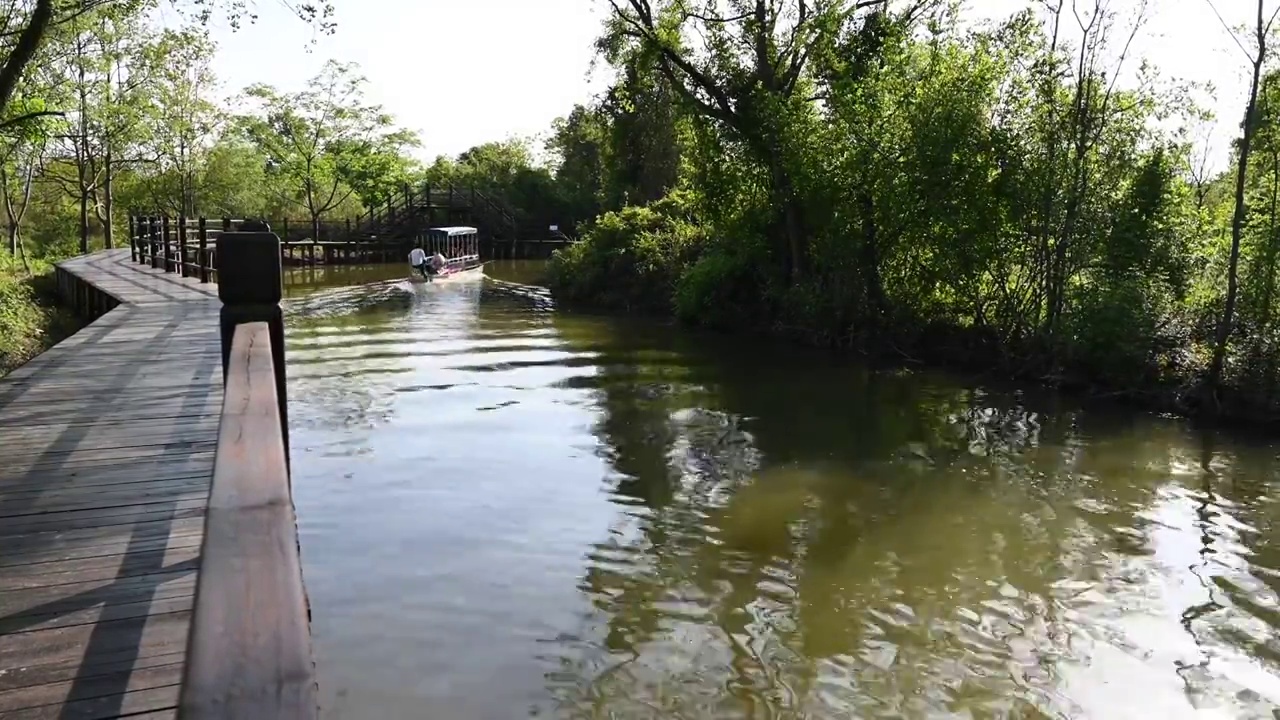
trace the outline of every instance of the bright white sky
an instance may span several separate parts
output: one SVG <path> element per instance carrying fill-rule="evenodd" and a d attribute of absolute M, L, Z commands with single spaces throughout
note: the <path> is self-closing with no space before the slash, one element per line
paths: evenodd
<path fill-rule="evenodd" d="M 275 0 L 258 0 L 259 22 L 233 33 L 226 27 L 213 28 L 220 50 L 214 67 L 229 94 L 257 81 L 288 91 L 301 88 L 327 58 L 357 62 L 370 81 L 370 99 L 383 105 L 405 126 L 420 132 L 424 145 L 422 158 L 456 154 L 485 141 L 544 133 L 552 121 L 603 88 L 609 78 L 604 67 L 592 73 L 593 47 L 604 13 L 601 0 L 336 0 L 338 30 L 334 36 L 322 37 L 310 53 L 303 51 L 312 31 Z M 1220 119 L 1212 141 L 1219 164 L 1225 161 L 1226 148 L 1238 125 L 1247 81 L 1246 60 L 1214 15 L 1208 0 L 1151 0 L 1151 20 L 1134 45 L 1137 53 L 1151 60 L 1167 76 L 1212 83 L 1219 89 L 1214 109 Z M 999 18 L 1019 10 L 1034 0 L 967 0 L 975 15 Z M 1212 0 L 1231 24 L 1248 23 L 1251 0 Z M 1136 0 L 1112 0 L 1119 9 Z"/>

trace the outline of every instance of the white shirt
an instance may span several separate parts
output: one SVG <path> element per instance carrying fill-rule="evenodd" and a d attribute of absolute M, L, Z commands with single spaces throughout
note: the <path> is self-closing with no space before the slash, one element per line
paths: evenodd
<path fill-rule="evenodd" d="M 424 250 L 420 248 L 413 248 L 409 255 L 409 261 L 411 265 L 418 266 L 424 263 L 426 258 Z"/>
<path fill-rule="evenodd" d="M 447 263 L 447 261 L 444 256 L 437 252 L 432 259 L 433 266 L 437 269 L 443 268 Z"/>

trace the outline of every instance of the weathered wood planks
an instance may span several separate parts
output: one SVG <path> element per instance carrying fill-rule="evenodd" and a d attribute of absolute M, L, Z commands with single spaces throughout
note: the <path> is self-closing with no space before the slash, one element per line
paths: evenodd
<path fill-rule="evenodd" d="M 288 474 L 282 367 L 283 347 L 278 305 L 272 314 L 274 329 L 252 316 L 279 299 L 279 287 L 269 286 L 252 308 L 235 308 L 231 295 L 253 296 L 263 282 L 262 266 L 244 275 L 237 291 L 130 262 L 129 250 L 111 250 L 67 261 L 58 267 L 59 289 L 78 311 L 96 321 L 0 381 L 0 718 L 314 718 L 317 712 L 307 609 Z M 263 251 L 274 235 L 241 236 L 250 255 Z M 232 319 L 236 339 L 226 357 L 220 326 Z"/>
<path fill-rule="evenodd" d="M 180 708 L 182 717 L 197 720 L 229 718 L 315 718 L 317 702 L 308 623 L 307 601 L 303 589 L 293 504 L 291 498 L 269 330 L 265 321 L 237 325 L 229 356 L 218 452 L 207 512 L 201 571 Z"/>
<path fill-rule="evenodd" d="M 184 663 L 222 398 L 216 288 L 130 263 L 128 249 L 74 259 L 59 266 L 59 286 L 80 311 L 98 320 L 0 381 L 0 718 L 56 718 L 175 717 Z"/>

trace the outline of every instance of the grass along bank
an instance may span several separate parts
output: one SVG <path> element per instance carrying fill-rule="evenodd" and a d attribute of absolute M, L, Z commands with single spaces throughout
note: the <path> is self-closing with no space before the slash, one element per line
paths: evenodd
<path fill-rule="evenodd" d="M 54 264 L 47 259 L 31 259 L 28 266 L 8 253 L 0 253 L 0 378 L 81 328 L 83 323 L 59 304 L 53 272 Z"/>

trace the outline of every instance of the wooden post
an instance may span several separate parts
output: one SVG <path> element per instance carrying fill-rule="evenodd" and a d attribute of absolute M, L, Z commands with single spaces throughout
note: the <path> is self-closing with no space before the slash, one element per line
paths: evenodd
<path fill-rule="evenodd" d="M 180 276 L 184 278 L 188 276 L 187 265 L 187 257 L 188 253 L 187 240 L 187 219 L 184 215 L 180 215 L 178 229 L 178 268 Z"/>
<path fill-rule="evenodd" d="M 160 242 L 160 234 L 159 219 L 153 215 L 149 220 L 150 266 L 154 269 L 158 269 L 158 265 L 161 256 L 159 244 Z"/>
<path fill-rule="evenodd" d="M 288 426 L 283 316 L 280 305 L 283 295 L 283 280 L 280 237 L 271 232 L 266 222 L 244 222 L 240 232 L 224 232 L 217 237 L 215 247 L 218 277 L 218 295 L 223 304 L 220 313 L 220 327 L 224 382 L 236 325 L 253 322 L 268 323 L 280 417 L 288 462 Z"/>
<path fill-rule="evenodd" d="M 131 254 L 131 262 L 139 262 L 139 255 L 137 243 L 135 217 L 131 213 L 128 217 L 129 238 Z"/>
<path fill-rule="evenodd" d="M 161 217 L 163 252 L 164 272 L 171 272 L 172 255 L 169 217 L 166 215 Z"/>
<path fill-rule="evenodd" d="M 210 279 L 210 263 L 208 258 L 207 231 L 207 219 L 203 216 L 198 219 L 198 251 L 197 262 L 199 270 L 200 283 L 208 283 Z"/>

